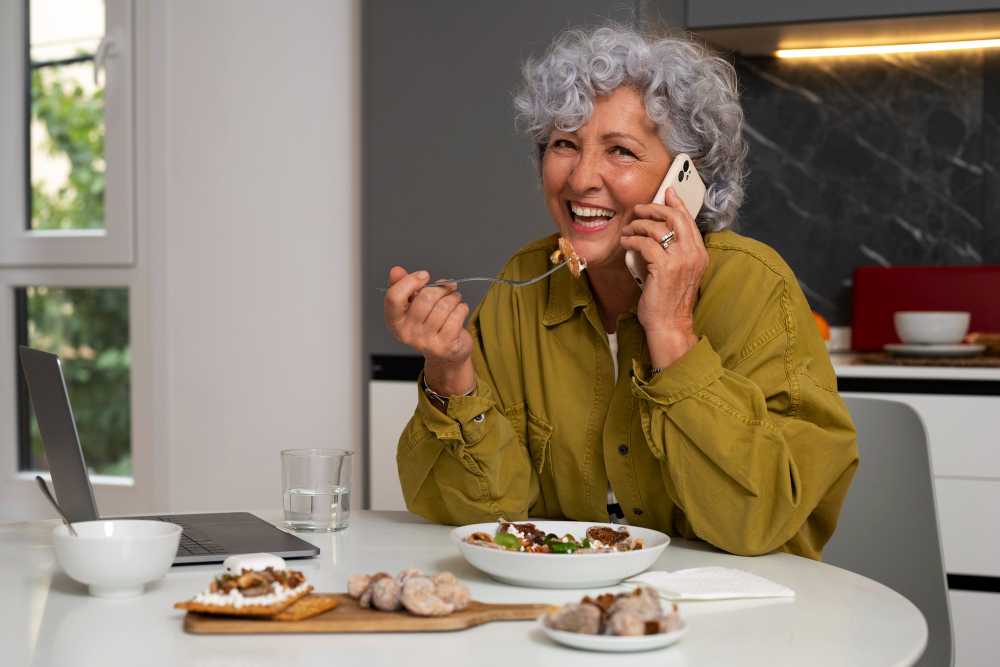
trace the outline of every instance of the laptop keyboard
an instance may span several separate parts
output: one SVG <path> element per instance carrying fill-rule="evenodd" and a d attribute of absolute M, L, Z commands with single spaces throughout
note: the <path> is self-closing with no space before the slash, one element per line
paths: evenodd
<path fill-rule="evenodd" d="M 181 526 L 183 530 L 177 552 L 177 556 L 192 555 L 223 554 L 228 553 L 228 550 L 215 544 L 203 533 L 174 517 L 157 517 L 140 517 L 144 520 L 158 520 L 173 523 Z"/>

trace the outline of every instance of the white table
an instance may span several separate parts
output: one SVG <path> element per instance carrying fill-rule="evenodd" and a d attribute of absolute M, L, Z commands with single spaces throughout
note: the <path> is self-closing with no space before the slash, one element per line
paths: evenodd
<path fill-rule="evenodd" d="M 88 597 L 85 587 L 69 579 L 59 568 L 50 541 L 56 520 L 0 525 L 0 663 L 13 667 L 24 665 L 88 667 L 186 665 L 198 667 L 252 666 L 451 665 L 608 665 L 609 655 L 575 651 L 552 643 L 532 622 L 498 622 L 454 633 L 315 635 L 190 635 L 182 630 L 183 613 L 171 606 L 200 592 L 221 569 L 219 564 L 175 567 L 137 598 L 111 600 Z M 652 569 L 672 570 L 711 565 L 740 568 L 789 586 L 797 592 L 795 600 L 696 602 L 681 604 L 682 617 L 690 624 L 689 634 L 676 646 L 648 653 L 613 656 L 615 665 L 853 665 L 910 665 L 921 655 L 928 636 L 923 616 L 909 601 L 878 583 L 828 565 L 778 552 L 750 559 L 722 553 L 703 543 L 674 539 Z M 474 598 L 486 602 L 562 603 L 579 600 L 587 591 L 522 589 L 497 583 L 465 562 L 448 538 L 449 527 L 432 524 L 405 512 L 354 512 L 351 527 L 342 533 L 304 537 L 322 548 L 319 558 L 291 561 L 319 591 L 346 591 L 346 579 L 354 573 L 384 571 L 394 574 L 411 565 L 429 572 L 450 570 L 469 585 Z M 282 519 L 279 510 L 254 513 L 277 524 Z"/>

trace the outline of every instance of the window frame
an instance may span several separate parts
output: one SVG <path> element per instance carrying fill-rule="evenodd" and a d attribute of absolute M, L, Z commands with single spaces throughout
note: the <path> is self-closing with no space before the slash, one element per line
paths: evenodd
<path fill-rule="evenodd" d="M 19 470 L 18 389 L 21 379 L 14 322 L 16 288 L 32 285 L 71 288 L 127 288 L 129 292 L 129 323 L 131 356 L 130 383 L 132 478 L 90 475 L 101 516 L 152 512 L 165 501 L 170 458 L 165 449 L 154 450 L 154 420 L 163 419 L 164 395 L 154 402 L 154 376 L 162 381 L 167 370 L 162 355 L 153 355 L 154 343 L 163 346 L 162 313 L 156 306 L 164 297 L 152 253 L 150 216 L 156 217 L 150 206 L 150 151 L 154 149 L 148 133 L 154 107 L 147 96 L 164 85 L 165 75 L 159 60 L 150 57 L 151 42 L 160 46 L 164 10 L 146 0 L 106 0 L 108 15 L 127 16 L 128 47 L 107 71 L 108 81 L 123 70 L 128 72 L 127 133 L 125 144 L 126 160 L 119 182 L 120 199 L 128 202 L 128 259 L 114 257 L 106 235 L 96 239 L 77 234 L 67 238 L 34 238 L 43 256 L 27 255 L 12 262 L 0 261 L 0 523 L 55 516 L 49 505 L 37 490 L 33 473 Z M 24 106 L 20 96 L 0 96 L 0 252 L 11 253 L 8 243 L 11 228 L 24 237 L 26 193 Z M 21 90 L 23 50 L 24 2 L 0 2 L 0 90 Z M 109 190 L 112 173 L 106 136 Z M 143 71 L 147 76 L 132 78 L 134 71 Z M 154 331 L 153 320 L 161 324 Z"/>
<path fill-rule="evenodd" d="M 105 144 L 105 230 L 31 230 L 28 122 L 30 115 L 30 75 L 28 22 L 29 0 L 6 4 L 7 20 L 0 20 L 0 25 L 7 33 L 0 43 L 10 46 L 0 52 L 0 90 L 19 90 L 22 94 L 10 96 L 0 114 L 6 122 L 0 124 L 0 192 L 9 195 L 0 197 L 7 204 L 0 206 L 0 266 L 129 266 L 135 262 L 134 139 L 134 9 L 132 0 L 106 0 L 106 35 L 111 41 L 104 64 Z"/>

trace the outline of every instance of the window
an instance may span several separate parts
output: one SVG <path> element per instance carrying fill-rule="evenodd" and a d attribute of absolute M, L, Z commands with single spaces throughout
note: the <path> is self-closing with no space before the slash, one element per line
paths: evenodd
<path fill-rule="evenodd" d="M 21 45 L 16 64 L 0 75 L 0 90 L 24 92 L 13 97 L 0 115 L 16 120 L 0 129 L 0 184 L 12 197 L 0 207 L 0 266 L 32 266 L 57 264 L 64 266 L 130 266 L 134 261 L 131 21 L 131 0 L 24 0 L 0 10 L 0 30 L 6 30 L 11 42 Z M 10 13 L 20 8 L 20 15 L 7 22 L 3 11 Z M 6 53 L 0 53 L 0 67 L 5 66 Z"/>
<path fill-rule="evenodd" d="M 105 184 L 103 87 L 95 75 L 95 58 L 105 32 L 105 8 L 103 0 L 28 0 L 28 99 L 27 158 L 29 175 L 26 209 L 32 213 L 25 217 L 27 230 L 104 229 L 104 200 Z"/>
<path fill-rule="evenodd" d="M 85 461 L 92 474 L 131 477 L 130 391 L 131 353 L 129 343 L 128 290 L 124 288 L 57 289 L 44 286 L 17 288 L 15 300 L 19 343 L 60 356 Z M 29 471 L 49 469 L 22 375 L 19 399 L 19 469 Z"/>
<path fill-rule="evenodd" d="M 48 469 L 17 354 L 18 343 L 54 353 L 61 359 L 85 459 L 102 512 L 121 512 L 133 507 L 149 507 L 153 493 L 150 481 L 148 268 L 137 264 L 134 200 L 133 0 L 15 0 L 0 3 L 0 156 L 0 521 L 30 517 L 37 499 L 29 486 L 34 475 Z"/>

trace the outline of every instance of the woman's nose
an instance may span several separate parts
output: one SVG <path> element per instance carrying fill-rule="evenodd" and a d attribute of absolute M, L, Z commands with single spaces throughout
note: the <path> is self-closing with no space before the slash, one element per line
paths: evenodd
<path fill-rule="evenodd" d="M 574 192 L 581 193 L 596 189 L 600 189 L 603 185 L 603 181 L 598 156 L 582 154 L 569 176 L 568 183 Z"/>

